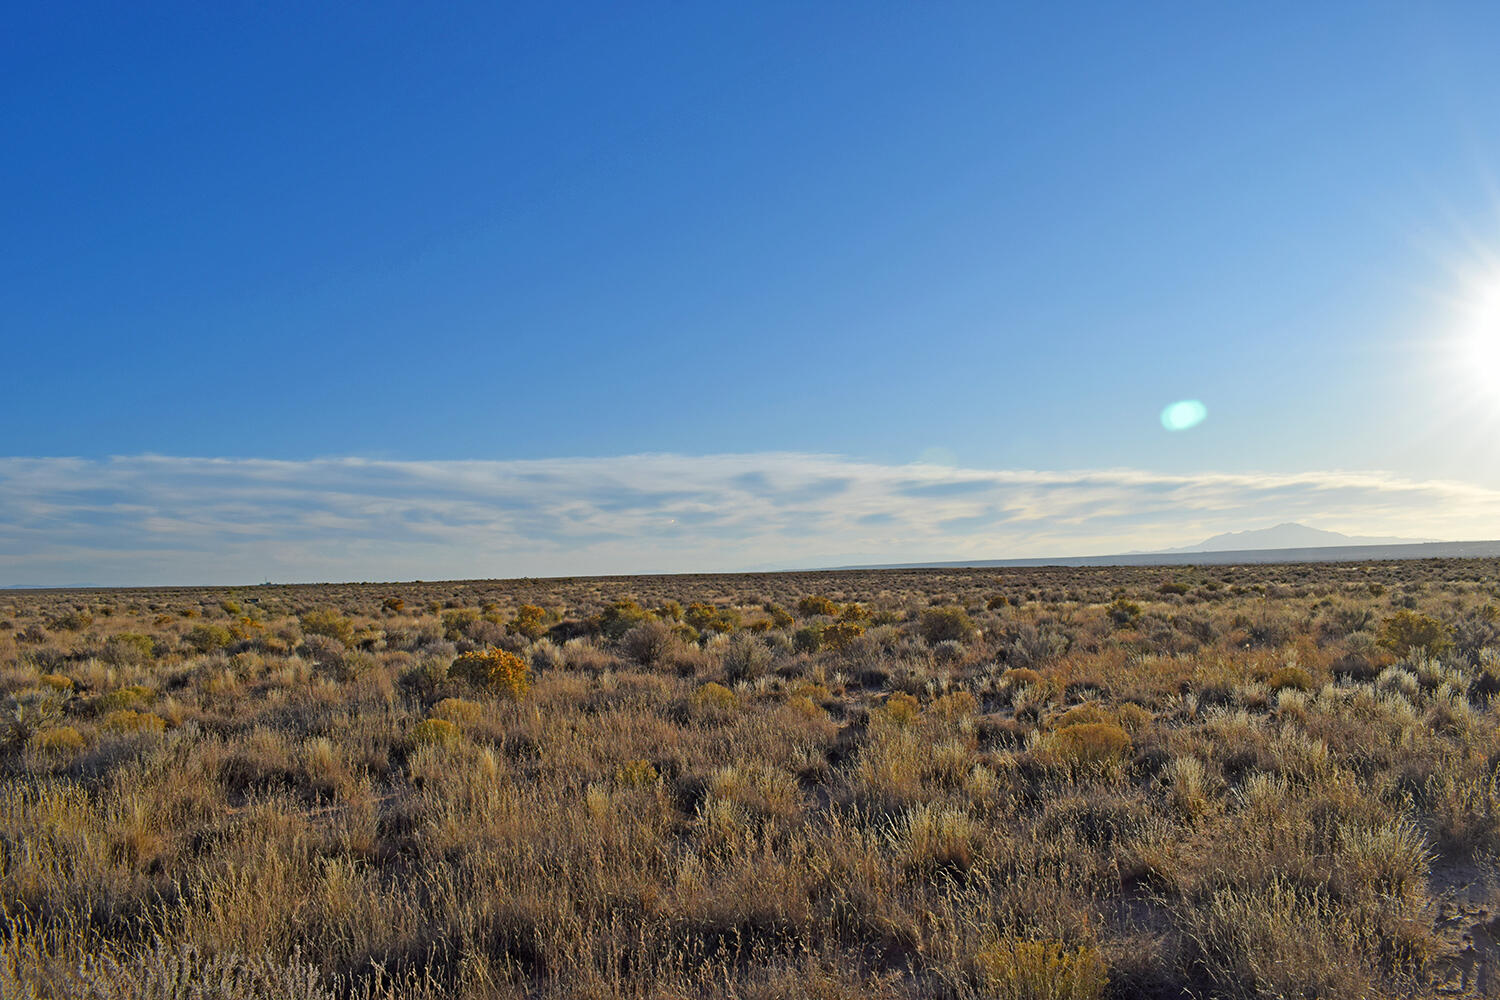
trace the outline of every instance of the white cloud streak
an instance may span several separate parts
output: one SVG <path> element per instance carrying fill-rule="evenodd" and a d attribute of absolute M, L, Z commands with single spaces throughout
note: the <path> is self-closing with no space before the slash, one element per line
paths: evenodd
<path fill-rule="evenodd" d="M 293 461 L 135 456 L 104 459 L 0 458 L 0 583 L 139 584 L 532 576 L 723 570 L 886 562 L 1095 554 L 1186 544 L 1215 533 L 1297 519 L 1346 533 L 1455 538 L 1489 537 L 1500 522 L 1500 491 L 1462 482 L 1418 481 L 1380 472 L 1161 474 L 1132 469 L 1069 471 L 963 469 L 929 464 L 887 465 L 817 454 L 763 453 L 701 456 L 662 455 L 511 461 L 384 461 L 350 458 Z"/>

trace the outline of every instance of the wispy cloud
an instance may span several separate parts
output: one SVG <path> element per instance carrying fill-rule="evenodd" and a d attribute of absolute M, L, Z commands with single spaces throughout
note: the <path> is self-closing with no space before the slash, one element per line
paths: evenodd
<path fill-rule="evenodd" d="M 725 570 L 932 559 L 993 558 L 1100 553 L 1181 545 L 1214 533 L 1296 519 L 1348 533 L 1460 538 L 1491 536 L 1500 520 L 1500 491 L 1460 482 L 1412 480 L 1381 472 L 1167 475 L 1132 469 L 1069 471 L 964 469 L 935 465 L 884 465 L 829 455 L 767 453 L 704 456 L 646 455 L 590 459 L 419 462 L 346 458 L 293 461 L 136 456 L 105 459 L 0 458 L 0 582 L 121 584 L 426 578 Z"/>

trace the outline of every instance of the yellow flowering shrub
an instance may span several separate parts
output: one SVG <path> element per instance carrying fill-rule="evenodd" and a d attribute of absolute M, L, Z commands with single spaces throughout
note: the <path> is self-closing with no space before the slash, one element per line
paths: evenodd
<path fill-rule="evenodd" d="M 519 699 L 526 694 L 530 686 L 530 666 L 514 653 L 498 648 L 489 648 L 465 653 L 455 659 L 449 669 L 449 677 L 465 681 L 475 686 L 491 690 L 513 699 Z"/>

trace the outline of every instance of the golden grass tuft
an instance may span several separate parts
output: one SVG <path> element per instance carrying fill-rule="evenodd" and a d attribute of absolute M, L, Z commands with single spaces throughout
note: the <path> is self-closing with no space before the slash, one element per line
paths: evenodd
<path fill-rule="evenodd" d="M 1108 985 L 1107 969 L 1098 951 L 1087 946 L 1071 949 L 1056 941 L 1036 941 L 1005 938 L 975 952 L 973 962 L 985 997 L 995 1000 L 1099 1000 Z"/>
<path fill-rule="evenodd" d="M 152 713 L 143 713 L 126 707 L 107 712 L 100 721 L 99 727 L 107 732 L 122 733 L 163 732 L 166 726 L 165 720 Z"/>

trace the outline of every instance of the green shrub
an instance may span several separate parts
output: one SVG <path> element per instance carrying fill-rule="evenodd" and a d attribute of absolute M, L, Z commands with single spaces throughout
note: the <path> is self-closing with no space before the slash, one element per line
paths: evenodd
<path fill-rule="evenodd" d="M 978 712 L 979 706 L 978 701 L 972 693 L 960 690 L 951 692 L 935 699 L 929 707 L 929 714 L 937 717 L 955 720 L 972 717 Z"/>
<path fill-rule="evenodd" d="M 472 685 L 494 691 L 512 699 L 518 699 L 524 696 L 530 687 L 530 669 L 528 664 L 516 655 L 500 648 L 489 648 L 465 653 L 455 659 L 449 669 L 449 677 L 466 681 Z"/>
<path fill-rule="evenodd" d="M 1268 686 L 1273 690 L 1292 689 L 1300 691 L 1312 691 L 1315 687 L 1314 679 L 1306 669 L 1294 665 L 1290 665 L 1279 668 L 1271 674 L 1267 681 Z"/>
<path fill-rule="evenodd" d="M 966 611 L 961 607 L 954 605 L 925 609 L 921 615 L 919 623 L 919 632 L 928 643 L 933 644 L 945 641 L 960 641 L 968 638 L 975 632 L 975 626 Z"/>
<path fill-rule="evenodd" d="M 120 688 L 103 694 L 94 703 L 94 709 L 102 715 L 118 709 L 138 709 L 147 705 L 156 693 L 150 688 L 139 685 Z"/>
<path fill-rule="evenodd" d="M 347 645 L 353 640 L 353 627 L 351 621 L 332 608 L 322 608 L 307 612 L 300 617 L 299 623 L 304 635 L 322 635 Z"/>
<path fill-rule="evenodd" d="M 481 620 L 481 613 L 478 609 L 468 608 L 458 608 L 443 611 L 440 617 L 444 628 L 445 637 L 452 642 L 465 637 Z"/>
<path fill-rule="evenodd" d="M 121 633 L 106 640 L 103 659 L 112 664 L 119 665 L 137 665 L 150 661 L 154 655 L 155 643 L 151 636 L 135 633 Z"/>
<path fill-rule="evenodd" d="M 1143 612 L 1140 605 L 1121 597 L 1113 601 L 1106 609 L 1106 613 L 1110 620 L 1118 627 L 1125 628 L 1134 625 L 1141 616 Z"/>
<path fill-rule="evenodd" d="M 819 625 L 809 625 L 798 629 L 793 636 L 793 647 L 796 652 L 805 653 L 815 653 L 822 647 L 824 627 Z"/>
<path fill-rule="evenodd" d="M 643 622 L 654 619 L 654 614 L 642 608 L 633 600 L 621 600 L 613 603 L 594 619 L 595 626 L 609 639 L 618 640 L 628 631 Z"/>
<path fill-rule="evenodd" d="M 730 608 L 719 608 L 714 605 L 703 602 L 694 602 L 687 607 L 683 614 L 683 619 L 685 623 L 703 633 L 713 632 L 720 633 L 732 632 L 739 627 L 739 614 Z"/>
<path fill-rule="evenodd" d="M 1043 676 L 1034 669 L 1019 667 L 1005 670 L 1000 679 L 1011 686 L 1017 688 L 1039 683 L 1043 680 Z"/>
<path fill-rule="evenodd" d="M 764 609 L 769 616 L 772 626 L 778 629 L 788 629 L 795 623 L 794 617 L 782 607 L 773 603 L 768 603 Z"/>
<path fill-rule="evenodd" d="M 1409 610 L 1400 610 L 1384 621 L 1378 642 L 1403 659 L 1416 649 L 1424 649 L 1430 656 L 1439 656 L 1452 648 L 1449 629 L 1441 622 L 1431 617 Z"/>
<path fill-rule="evenodd" d="M 202 655 L 230 646 L 235 640 L 233 633 L 226 626 L 214 624 L 201 624 L 193 627 L 185 636 L 185 640 L 189 647 Z"/>

